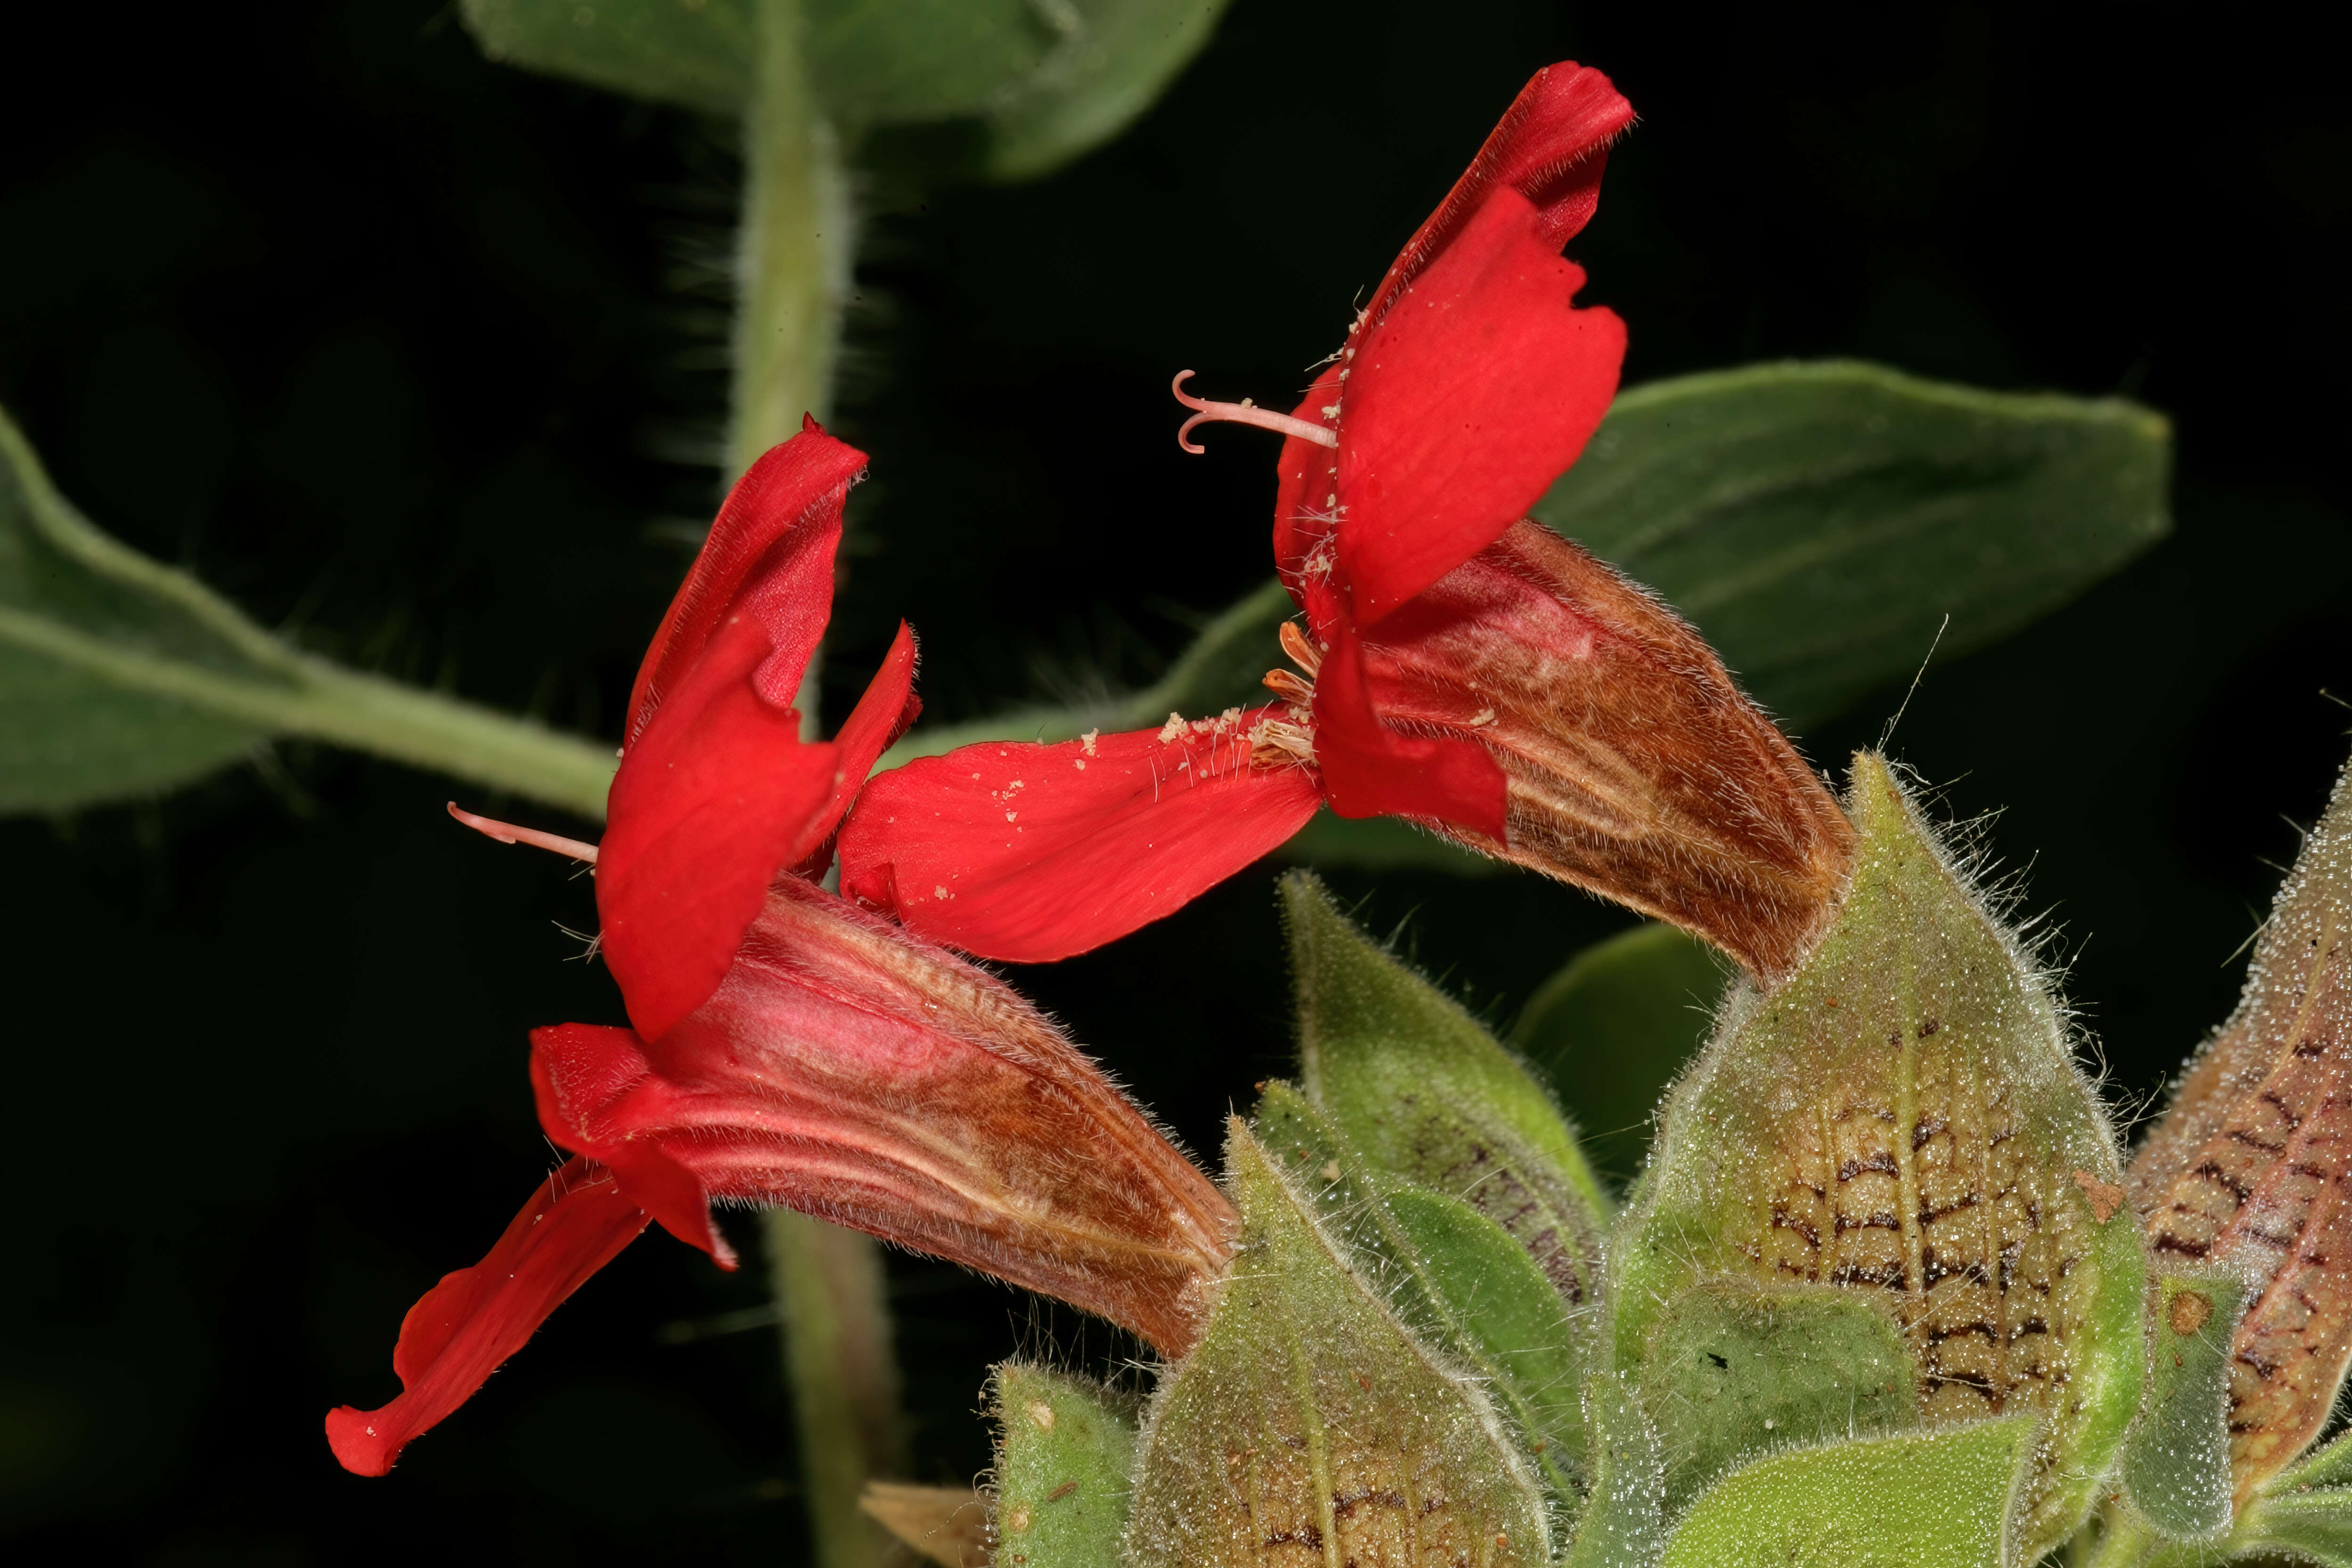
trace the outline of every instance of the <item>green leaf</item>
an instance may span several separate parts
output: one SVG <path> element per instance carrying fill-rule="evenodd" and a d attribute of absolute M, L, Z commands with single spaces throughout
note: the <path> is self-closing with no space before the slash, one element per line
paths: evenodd
<path fill-rule="evenodd" d="M 1511 1415 L 1558 1497 L 1573 1498 L 1586 1437 L 1579 1398 L 1591 1335 L 1570 1323 L 1556 1289 L 1517 1240 L 1498 1224 L 1454 1198 L 1418 1187 L 1370 1168 L 1297 1089 L 1279 1081 L 1267 1085 L 1257 1107 L 1254 1131 L 1330 1235 L 1349 1247 L 1357 1268 L 1380 1287 L 1407 1326 L 1443 1343 L 1479 1373 Z"/>
<path fill-rule="evenodd" d="M 2244 1524 L 2227 1541 L 2228 1555 L 2234 1559 L 2286 1554 L 2329 1568 L 2352 1568 L 2352 1489 L 2321 1489 L 2305 1492 L 2268 1492 L 2250 1506 Z"/>
<path fill-rule="evenodd" d="M 1033 179 L 1117 135 L 1148 109 L 1207 43 L 1230 0 L 1029 0 L 1037 10 L 1062 19 L 1064 35 L 1037 68 L 992 104 L 987 119 L 992 136 L 987 169 L 995 179 Z"/>
<path fill-rule="evenodd" d="M 147 795 L 184 784 L 250 753 L 274 735 L 300 735 L 343 744 L 527 795 L 590 816 L 599 816 L 614 763 L 606 749 L 436 694 L 347 669 L 301 653 L 260 629 L 191 576 L 148 560 L 99 531 L 56 491 L 23 435 L 0 413 L 0 812 L 56 811 Z"/>
<path fill-rule="evenodd" d="M 1622 394 L 1578 462 L 1535 507 L 1535 515 L 1660 593 L 1696 624 L 1758 699 L 1801 729 L 1917 668 L 1948 614 L 1939 658 L 1995 642 L 2059 606 L 2152 545 L 2168 531 L 2169 424 L 2126 400 L 1997 394 L 1920 380 L 1874 364 L 1827 362 L 1763 364 L 1651 384 Z"/>
<path fill-rule="evenodd" d="M 2023 1413 L 1957 1428 L 1834 1444 L 1761 1460 L 1708 1488 L 1673 1531 L 1660 1568 L 2003 1568 L 2039 1558 L 2039 1551 L 2019 1551 L 2011 1533 L 2013 1508 L 2034 1447 L 2035 1421 Z"/>
<path fill-rule="evenodd" d="M 1603 1373 L 1589 1378 L 1584 1394 L 1592 1483 L 1564 1568 L 1654 1568 L 1664 1547 L 1664 1459 L 1659 1439 L 1631 1384 L 1620 1375 Z"/>
<path fill-rule="evenodd" d="M 971 121 L 988 133 L 982 172 L 1003 181 L 1034 178 L 1115 136 L 1150 106 L 1206 43 L 1229 0 L 802 0 L 798 19 L 811 86 L 830 115 L 854 133 L 873 126 Z M 789 0 L 462 0 L 467 24 L 489 58 L 639 98 L 734 117 L 742 113 L 753 89 L 755 35 L 768 11 L 790 17 Z"/>
<path fill-rule="evenodd" d="M 1161 1382 L 1146 1421 L 1127 1552 L 1133 1568 L 1264 1568 L 1269 1547 L 1295 1544 L 1324 1563 L 1477 1563 L 1491 1568 L 1541 1568 L 1553 1555 L 1543 1489 L 1482 1392 L 1394 1319 L 1380 1289 L 1352 1268 L 1348 1250 L 1317 1225 L 1311 1205 L 1238 1121 L 1228 1134 L 1228 1188 L 1242 1218 L 1242 1245 L 1199 1343 Z"/>
<path fill-rule="evenodd" d="M 1666 1086 L 1704 1043 L 1730 973 L 1726 962 L 1706 942 L 1672 926 L 1650 921 L 1582 951 L 1531 996 L 1513 1029 L 1510 1045 L 1541 1070 L 1585 1130 L 1580 1142 L 1612 1174 L 1630 1175 L 1648 1141 L 1649 1120 Z"/>
<path fill-rule="evenodd" d="M 1916 1423 L 1916 1372 L 1898 1325 L 1882 1301 L 1831 1287 L 1796 1289 L 1720 1279 L 1701 1281 L 1664 1305 L 1646 1352 L 1641 1394 L 1659 1437 L 1665 1462 L 1664 1505 L 1669 1515 L 1678 1513 L 1701 1489 L 1743 1462 L 1772 1449 L 1901 1430 Z"/>
<path fill-rule="evenodd" d="M 2252 1289 L 2248 1281 L 2232 1274 L 2209 1273 L 2159 1275 L 2150 1331 L 2150 1377 L 2144 1406 L 2125 1444 L 2122 1477 L 2129 1499 L 2148 1522 L 2169 1537 L 2196 1539 L 2214 1536 L 2230 1527 L 2233 1512 L 2229 1429 L 2229 1376 L 2233 1334 Z"/>
<path fill-rule="evenodd" d="M 999 1562 L 1023 1561 L 1027 1568 L 1118 1568 L 1128 1517 L 1130 1479 L 1138 1439 L 1134 1403 L 1097 1384 L 1029 1365 L 1007 1362 L 994 1369 L 992 1404 L 999 1426 L 992 1520 Z"/>
<path fill-rule="evenodd" d="M 646 100 L 728 115 L 739 114 L 751 89 L 753 0 L 462 0 L 464 20 L 486 56 L 494 60 Z"/>
<path fill-rule="evenodd" d="M 1515 1236 L 1572 1307 L 1593 1295 L 1599 1226 L 1608 1204 L 1570 1128 L 1538 1079 L 1462 1007 L 1381 947 L 1339 912 L 1320 883 L 1307 873 L 1293 872 L 1281 884 L 1296 979 L 1303 1085 L 1307 1097 L 1374 1167 L 1421 1186 L 1461 1197 Z"/>
<path fill-rule="evenodd" d="M 2123 1201 L 2114 1133 L 2074 1058 L 2062 1016 L 2040 974 L 1957 873 L 1882 760 L 1858 756 L 1847 805 L 1859 831 L 1853 879 L 1837 918 L 1802 964 L 1770 994 L 1736 989 L 1716 1038 L 1667 1100 L 1656 1152 L 1613 1244 L 1608 1298 L 1618 1366 L 1643 1366 L 1667 1306 L 1709 1278 L 1860 1289 L 1895 1312 L 1916 1359 L 1922 1416 L 1934 1424 L 2037 1407 L 2048 1421 L 2021 1534 L 2030 1562 L 2072 1533 L 2085 1515 L 2139 1405 L 2146 1371 L 2146 1247 Z"/>

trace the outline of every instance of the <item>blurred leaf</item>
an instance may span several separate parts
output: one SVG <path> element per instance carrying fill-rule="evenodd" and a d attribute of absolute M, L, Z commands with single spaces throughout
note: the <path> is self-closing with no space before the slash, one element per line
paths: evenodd
<path fill-rule="evenodd" d="M 993 1502 L 994 1537 L 1003 1556 L 1035 1568 L 1117 1568 L 1128 1521 L 1129 1484 L 1138 1436 L 1134 1403 L 1090 1382 L 1034 1366 L 1007 1363 L 995 1369 L 992 1404 L 999 1431 Z"/>
<path fill-rule="evenodd" d="M 810 80 L 828 112 L 853 133 L 875 126 L 977 121 L 989 134 L 982 172 L 1004 181 L 1034 178 L 1118 134 L 1150 105 L 1207 41 L 1229 0 L 804 0 L 802 14 Z M 635 97 L 739 116 L 751 90 L 758 0 L 464 0 L 467 26 L 490 58 Z"/>
<path fill-rule="evenodd" d="M 464 17 L 485 55 L 494 60 L 651 100 L 729 115 L 739 113 L 751 89 L 752 55 L 752 0 L 462 0 Z"/>
<path fill-rule="evenodd" d="M 614 765 L 606 749 L 452 699 L 330 664 L 274 638 L 188 574 L 157 564 L 103 534 L 57 492 L 20 431 L 0 412 L 0 812 L 58 811 L 156 793 L 185 784 L 248 753 L 273 734 L 304 734 L 450 773 L 595 817 Z"/>
<path fill-rule="evenodd" d="M 1672 926 L 1651 921 L 1582 951 L 1539 989 L 1521 1011 L 1510 1044 L 1548 1077 L 1583 1128 L 1580 1142 L 1598 1163 L 1618 1177 L 1631 1174 L 1648 1142 L 1649 1121 L 1668 1084 L 1704 1043 L 1730 973 L 1726 961 L 1705 942 Z"/>
<path fill-rule="evenodd" d="M 1032 0 L 1038 9 L 1078 20 L 1033 73 L 993 106 L 988 118 L 992 135 L 988 171 L 996 179 L 1015 180 L 1035 177 L 1116 136 L 1146 110 L 1207 42 L 1230 0 Z"/>
<path fill-rule="evenodd" d="M 1768 363 L 1654 383 L 1622 394 L 1579 461 L 1535 507 L 1536 516 L 1663 595 L 1698 626 L 1757 698 L 1799 729 L 1833 715 L 1856 699 L 1916 670 L 1948 613 L 1940 657 L 1992 643 L 2067 602 L 2168 532 L 2169 423 L 2126 400 L 2006 395 L 1924 381 L 1865 363 Z"/>
<path fill-rule="evenodd" d="M 2002 1568 L 2015 1561 L 2010 1520 L 2021 1469 L 2034 1450 L 2035 1421 L 2021 1413 L 1958 1428 L 1829 1445 L 1769 1458 L 1735 1472 L 1706 1490 L 1673 1531 L 1661 1568 L 1851 1568 L 1858 1564 L 1905 1564 L 1908 1568 Z"/>
<path fill-rule="evenodd" d="M 1075 5 L 1026 0 L 805 0 L 804 12 L 813 77 L 829 111 L 853 126 L 979 117 L 1041 68 L 1064 37 L 1056 22 L 1081 26 Z"/>

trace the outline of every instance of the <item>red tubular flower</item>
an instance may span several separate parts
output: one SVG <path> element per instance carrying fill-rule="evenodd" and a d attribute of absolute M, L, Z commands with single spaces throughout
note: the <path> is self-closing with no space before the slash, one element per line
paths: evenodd
<path fill-rule="evenodd" d="M 793 698 L 827 620 L 844 498 L 866 459 L 810 424 L 753 467 L 730 496 L 641 667 L 604 843 L 594 847 L 457 814 L 494 836 L 562 850 L 595 864 L 603 952 L 621 984 L 634 1029 L 571 1024 L 533 1032 L 531 1070 L 543 1131 L 575 1157 L 539 1189 L 480 1265 L 449 1275 L 407 1314 L 393 1358 L 404 1392 L 380 1410 L 337 1409 L 326 1420 L 336 1458 L 356 1474 L 383 1475 L 406 1442 L 457 1408 L 565 1298 L 653 1222 L 732 1268 L 709 1211 L 717 1200 L 793 1206 L 1053 1294 L 1131 1328 L 1172 1356 L 1192 1343 L 1201 1289 L 1229 1257 L 1231 1210 L 1213 1185 L 1051 1024 L 996 978 L 819 888 L 835 832 L 875 759 L 913 718 L 914 642 L 903 624 L 881 669 L 833 742 L 803 742 Z"/>
<path fill-rule="evenodd" d="M 1851 853 L 1851 831 L 1832 798 L 1695 633 L 1659 602 L 1523 515 L 1580 453 L 1613 398 L 1624 345 L 1623 325 L 1611 310 L 1572 306 L 1585 274 L 1558 252 L 1594 213 L 1607 144 L 1633 110 L 1601 73 L 1565 62 L 1536 74 L 1453 191 L 1400 254 L 1332 361 L 1292 415 L 1192 398 L 1183 431 L 1220 419 L 1283 432 L 1274 553 L 1307 627 L 1286 626 L 1283 646 L 1301 669 L 1266 677 L 1286 701 L 1222 719 L 1054 747 L 983 744 L 910 764 L 870 784 L 843 832 L 843 889 L 925 934 L 991 958 L 1042 962 L 1085 951 L 1165 914 L 1277 845 L 1327 802 L 1341 816 L 1395 816 L 1691 928 L 1770 979 L 1790 965 L 1835 902 Z M 1087 766 L 1098 751 L 1123 759 L 1118 771 Z"/>

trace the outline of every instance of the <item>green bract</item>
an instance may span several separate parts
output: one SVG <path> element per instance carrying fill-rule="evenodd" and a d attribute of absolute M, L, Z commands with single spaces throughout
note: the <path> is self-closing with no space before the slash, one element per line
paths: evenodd
<path fill-rule="evenodd" d="M 1543 1486 L 1477 1384 L 1394 1319 L 1381 1290 L 1315 1219 L 1312 1204 L 1244 1126 L 1234 1122 L 1228 1143 L 1228 1189 L 1243 1218 L 1243 1245 L 1199 1344 L 1170 1373 L 1151 1403 L 1136 1477 L 1127 1560 L 1137 1568 L 1217 1568 L 1264 1563 L 1268 1547 L 1295 1544 L 1320 1561 L 1426 1564 L 1430 1568 L 1548 1563 L 1553 1552 Z"/>
<path fill-rule="evenodd" d="M 1849 1290 L 1891 1316 L 1915 1370 L 1918 1416 L 1930 1426 L 2030 1413 L 2041 1423 L 2018 1540 L 2028 1562 L 2065 1538 L 2083 1521 L 2138 1407 L 2145 1370 L 2145 1244 L 2122 1204 L 2113 1132 L 2074 1058 L 2057 1005 L 2024 954 L 1955 870 L 1883 761 L 1858 757 L 1848 805 L 1861 836 L 1853 881 L 1836 921 L 1794 973 L 1772 994 L 1736 991 L 1714 1042 L 1669 1098 L 1657 1152 L 1612 1244 L 1612 1353 L 1649 1395 L 1667 1385 L 1660 1358 L 1685 1343 L 1677 1305 L 1722 1281 L 1813 1300 L 1822 1286 Z M 1783 1368 L 1783 1385 L 1765 1395 L 1825 1414 L 1838 1376 L 1848 1376 L 1856 1415 L 1885 1406 L 1866 1332 L 1847 1327 L 1839 1357 L 1812 1375 Z"/>
<path fill-rule="evenodd" d="M 1000 1423 L 992 1521 L 998 1562 L 1031 1568 L 1087 1568 L 1116 1562 L 1129 1514 L 1129 1486 L 1137 1439 L 1134 1404 L 1098 1385 L 1037 1367 L 1008 1363 L 995 1371 L 992 1403 Z"/>

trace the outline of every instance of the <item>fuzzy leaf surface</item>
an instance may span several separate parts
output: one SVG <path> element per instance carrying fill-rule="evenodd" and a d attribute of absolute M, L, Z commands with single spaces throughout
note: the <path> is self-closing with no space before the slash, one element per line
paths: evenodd
<path fill-rule="evenodd" d="M 1654 1568 L 1664 1545 L 1664 1460 L 1661 1442 L 1633 1387 L 1622 1376 L 1603 1373 L 1588 1379 L 1584 1398 L 1592 1485 L 1563 1568 Z"/>
<path fill-rule="evenodd" d="M 1552 1284 L 1510 1233 L 1459 1200 L 1392 1179 L 1383 1181 L 1294 1086 L 1276 1081 L 1263 1092 L 1254 1124 L 1258 1140 L 1312 1207 L 1325 1231 L 1349 1247 L 1357 1267 L 1381 1288 L 1406 1325 L 1442 1344 L 1478 1371 L 1520 1430 L 1557 1494 L 1571 1498 L 1586 1443 L 1580 1394 L 1591 1335 L 1570 1322 Z"/>
<path fill-rule="evenodd" d="M 2011 1532 L 2016 1497 L 2034 1454 L 2035 1419 L 2022 1413 L 1954 1428 L 1835 1444 L 1766 1458 L 1722 1479 L 1701 1495 L 1670 1537 L 1659 1568 L 2000 1568 L 2038 1558 L 2039 1552 L 2016 1553 Z"/>
<path fill-rule="evenodd" d="M 1654 383 L 1622 394 L 1580 460 L 1533 509 L 1537 517 L 1657 591 L 1696 623 L 1759 700 L 1800 728 L 1916 669 L 1948 613 L 1940 658 L 1999 640 L 2067 602 L 2168 533 L 2169 425 L 2157 413 L 2123 400 L 1997 394 L 1921 380 L 1866 363 L 1772 363 Z"/>
<path fill-rule="evenodd" d="M 1580 1142 L 1612 1174 L 1630 1175 L 1647 1140 L 1650 1120 L 1667 1086 L 1704 1043 L 1730 973 L 1724 961 L 1702 940 L 1662 922 L 1647 922 L 1585 949 L 1544 984 L 1528 1002 L 1511 1033 L 1510 1045 L 1543 1072 L 1585 1131 Z"/>
<path fill-rule="evenodd" d="M 1543 1488 L 1482 1392 L 1394 1319 L 1380 1289 L 1351 1266 L 1346 1247 L 1318 1226 L 1311 1205 L 1238 1121 L 1228 1133 L 1228 1190 L 1242 1216 L 1243 1245 L 1200 1342 L 1161 1383 L 1147 1416 L 1127 1551 L 1134 1568 L 1307 1568 L 1349 1561 L 1424 1568 L 1538 1568 L 1552 1556 Z"/>
<path fill-rule="evenodd" d="M 1307 1098 L 1377 1171 L 1465 1202 L 1507 1230 L 1552 1282 L 1561 1300 L 1573 1309 L 1594 1296 L 1604 1196 L 1570 1128 L 1538 1081 L 1461 1006 L 1380 946 L 1340 913 L 1318 880 L 1297 871 L 1281 883 L 1297 987 L 1303 1087 Z"/>
<path fill-rule="evenodd" d="M 1854 877 L 1836 921 L 1798 970 L 1770 994 L 1735 992 L 1717 1038 L 1668 1099 L 1655 1159 L 1620 1229 L 1609 1296 L 1618 1364 L 1639 1368 L 1650 1352 L 1664 1305 L 1713 1276 L 1777 1286 L 1857 1289 L 1893 1311 L 1916 1370 L 1920 1416 L 1931 1426 L 2033 1411 L 2046 1417 L 2021 1536 L 2025 1559 L 2035 1559 L 2080 1524 L 2139 1404 L 2145 1372 L 2146 1245 L 2122 1205 L 2113 1131 L 2075 1060 L 2056 1004 L 2032 966 L 1951 865 L 1883 761 L 1858 756 L 1847 806 L 1861 834 Z"/>
<path fill-rule="evenodd" d="M 2213 1271 L 2185 1273 L 2167 1271 L 2158 1275 L 2150 1330 L 2150 1378 L 2144 1407 L 2126 1443 L 2122 1473 L 2125 1489 L 2140 1513 L 2166 1536 L 2208 1539 L 2229 1528 L 2233 1515 L 2230 1456 L 2230 1367 L 2233 1336 L 2247 1301 L 2250 1288 L 2244 1279 Z"/>
<path fill-rule="evenodd" d="M 1129 1487 L 1138 1437 L 1135 1403 L 1093 1383 L 1031 1365 L 1007 1363 L 995 1369 L 992 1399 L 999 1427 L 992 1521 L 1000 1560 L 1024 1560 L 1026 1568 L 1116 1568 L 1129 1517 Z"/>
<path fill-rule="evenodd" d="M 1777 1448 L 1905 1429 L 1917 1422 L 1916 1372 L 1897 1322 L 1881 1301 L 1831 1287 L 1764 1286 L 1729 1278 L 1701 1281 L 1665 1304 L 1651 1337 L 1641 1394 L 1666 1458 L 1665 1508 L 1670 1516 L 1681 1511 L 1702 1487 L 1745 1461 Z"/>

